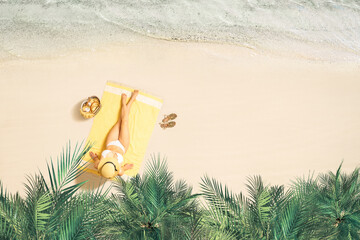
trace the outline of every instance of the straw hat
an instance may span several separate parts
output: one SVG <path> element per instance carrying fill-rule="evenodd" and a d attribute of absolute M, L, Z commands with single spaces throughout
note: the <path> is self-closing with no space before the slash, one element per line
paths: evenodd
<path fill-rule="evenodd" d="M 98 172 L 104 177 L 110 179 L 115 178 L 118 173 L 120 169 L 120 165 L 118 162 L 117 158 L 111 157 L 106 157 L 101 160 L 98 166 Z"/>

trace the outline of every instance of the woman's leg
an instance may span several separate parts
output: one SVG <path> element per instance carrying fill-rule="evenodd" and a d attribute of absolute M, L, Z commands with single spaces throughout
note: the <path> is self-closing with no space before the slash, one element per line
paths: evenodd
<path fill-rule="evenodd" d="M 114 141 L 118 140 L 122 143 L 125 148 L 125 152 L 128 149 L 130 141 L 130 139 L 128 127 L 128 117 L 132 103 L 135 101 L 136 97 L 138 94 L 138 90 L 135 90 L 130 99 L 128 104 L 126 104 L 127 96 L 124 94 L 122 94 L 121 99 L 121 108 L 119 116 L 119 119 L 111 129 L 108 134 L 106 141 L 106 145 L 112 141 Z M 99 157 L 96 153 L 90 152 L 90 157 L 94 160 L 94 164 L 95 168 L 97 168 L 100 161 Z M 125 170 L 132 168 L 133 164 L 126 164 L 128 165 Z M 124 131 L 121 130 L 123 127 Z M 123 119 L 127 121 L 123 121 L 123 120 Z"/>
<path fill-rule="evenodd" d="M 136 97 L 138 94 L 138 90 L 135 90 L 130 99 L 128 103 L 126 105 L 127 98 L 126 94 L 122 94 L 121 97 L 121 109 L 119 115 L 119 119 L 109 132 L 106 141 L 106 145 L 112 141 L 114 141 L 119 140 L 124 146 L 126 151 L 128 147 L 130 140 L 128 126 L 128 117 L 132 103 L 135 101 Z M 126 131 L 122 131 L 122 128 L 126 129 L 124 130 Z M 124 123 L 124 120 L 126 120 L 126 123 Z"/>
<path fill-rule="evenodd" d="M 132 105 L 134 101 L 135 101 L 138 94 L 138 90 L 135 90 L 132 95 L 128 103 L 126 105 L 126 101 L 122 101 L 121 114 L 120 131 L 118 140 L 121 142 L 125 149 L 125 153 L 128 150 L 130 143 L 129 125 L 128 120 L 129 122 L 129 113 Z M 126 99 L 126 94 L 125 97 Z"/>
<path fill-rule="evenodd" d="M 119 118 L 117 122 L 115 124 L 111 129 L 108 134 L 106 141 L 106 147 L 111 141 L 115 141 L 118 140 L 120 131 L 122 118 L 121 117 L 121 113 L 122 109 L 121 109 L 119 114 Z M 122 105 L 124 101 L 126 104 L 126 94 L 125 96 L 125 100 L 122 94 L 121 99 L 121 103 Z"/>

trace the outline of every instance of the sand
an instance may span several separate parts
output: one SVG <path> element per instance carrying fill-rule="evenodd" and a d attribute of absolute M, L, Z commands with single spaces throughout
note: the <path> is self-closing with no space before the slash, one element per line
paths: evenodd
<path fill-rule="evenodd" d="M 122 83 L 154 94 L 164 99 L 164 104 L 159 116 L 159 123 L 164 114 L 178 113 L 176 128 L 164 130 L 156 126 L 150 141 L 144 164 L 152 153 L 160 153 L 168 159 L 169 170 L 173 171 L 176 179 L 184 179 L 198 191 L 201 177 L 207 174 L 228 185 L 230 189 L 236 192 L 244 190 L 247 177 L 260 174 L 267 183 L 288 185 L 294 177 L 336 169 L 342 161 L 344 170 L 349 172 L 360 164 L 360 67 L 354 64 L 319 63 L 303 59 L 291 59 L 259 55 L 252 50 L 237 46 L 201 43 L 179 43 L 157 40 L 107 46 L 95 51 L 74 52 L 66 56 L 51 59 L 21 60 L 0 63 L 0 100 L 2 104 L 0 123 L 0 179 L 10 192 L 23 191 L 27 175 L 46 168 L 46 160 L 56 157 L 69 140 L 74 144 L 87 138 L 93 120 L 83 120 L 78 111 L 79 103 L 92 94 L 101 97 L 106 81 Z M 90 177 L 96 182 L 98 177 Z"/>

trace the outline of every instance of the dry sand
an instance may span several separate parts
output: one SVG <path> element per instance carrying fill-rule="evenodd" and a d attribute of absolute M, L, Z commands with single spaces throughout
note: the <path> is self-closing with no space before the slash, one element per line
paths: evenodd
<path fill-rule="evenodd" d="M 106 81 L 122 83 L 150 92 L 164 99 L 164 104 L 159 116 L 159 122 L 164 114 L 178 113 L 176 128 L 163 130 L 157 125 L 150 141 L 144 164 L 151 154 L 159 152 L 167 156 L 169 169 L 174 172 L 176 179 L 185 179 L 198 190 L 201 177 L 207 174 L 226 184 L 234 191 L 244 190 L 247 176 L 260 174 L 268 184 L 289 184 L 294 177 L 336 169 L 344 159 L 344 170 L 349 171 L 359 165 L 360 156 L 360 68 L 354 64 L 317 63 L 305 60 L 293 60 L 259 55 L 251 50 L 235 46 L 200 43 L 177 43 L 157 40 L 138 43 L 131 43 L 108 46 L 96 51 L 76 52 L 60 58 L 36 60 L 22 60 L 0 63 L 0 100 L 2 104 L 0 124 L 0 178 L 8 190 L 22 192 L 26 174 L 45 169 L 47 159 L 56 157 L 68 140 L 74 143 L 86 139 L 92 124 L 92 120 L 83 120 L 78 111 L 79 103 L 92 94 L 101 97 Z"/>

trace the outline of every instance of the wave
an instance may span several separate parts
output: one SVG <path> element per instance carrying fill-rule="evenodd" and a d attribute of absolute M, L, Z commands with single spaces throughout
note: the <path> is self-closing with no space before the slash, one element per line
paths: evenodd
<path fill-rule="evenodd" d="M 0 59 L 49 57 L 62 55 L 73 49 L 95 49 L 100 45 L 117 42 L 130 41 L 138 36 L 142 36 L 177 41 L 200 41 L 235 44 L 248 47 L 260 52 L 291 56 L 300 56 L 309 59 L 328 61 L 360 61 L 360 3 L 356 0 L 338 0 L 334 1 L 316 0 L 277 0 L 140 0 L 136 1 L 122 0 L 0 0 Z"/>

